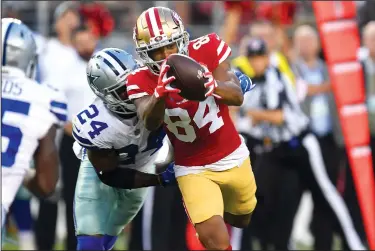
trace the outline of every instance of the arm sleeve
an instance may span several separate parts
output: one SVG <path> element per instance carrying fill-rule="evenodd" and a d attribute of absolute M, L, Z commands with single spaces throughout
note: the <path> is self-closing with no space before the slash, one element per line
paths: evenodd
<path fill-rule="evenodd" d="M 67 121 L 67 117 L 68 109 L 67 101 L 64 94 L 60 91 L 56 89 L 54 90 L 50 89 L 53 93 L 49 103 L 49 111 L 53 114 L 56 119 L 56 123 L 55 124 L 60 127 L 63 127 Z"/>
<path fill-rule="evenodd" d="M 126 84 L 128 96 L 130 100 L 132 100 L 140 98 L 144 96 L 153 95 L 154 91 L 153 84 L 155 87 L 156 83 L 152 83 L 152 80 L 146 77 L 145 76 L 145 72 L 142 72 L 142 70 L 138 69 L 136 71 L 129 75 L 126 81 Z"/>
<path fill-rule="evenodd" d="M 215 41 L 213 48 L 212 57 L 213 55 L 214 60 L 213 64 L 213 68 L 215 69 L 231 55 L 231 49 L 229 45 L 216 34 L 215 34 L 211 36 L 214 36 L 213 41 Z"/>
<path fill-rule="evenodd" d="M 200 63 L 206 65 L 209 71 L 213 71 L 223 62 L 231 55 L 231 49 L 216 33 L 212 33 L 205 36 L 196 39 L 190 42 L 192 45 L 189 50 L 189 55 L 193 57 Z"/>

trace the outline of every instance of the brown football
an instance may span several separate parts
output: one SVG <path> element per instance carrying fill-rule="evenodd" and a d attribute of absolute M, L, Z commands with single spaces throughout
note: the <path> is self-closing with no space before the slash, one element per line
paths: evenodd
<path fill-rule="evenodd" d="M 176 79 L 171 83 L 171 87 L 179 88 L 182 91 L 178 94 L 186 99 L 194 101 L 202 101 L 206 99 L 205 94 L 207 90 L 204 85 L 207 79 L 202 76 L 205 70 L 198 62 L 191 58 L 187 56 L 180 54 L 171 54 L 167 59 L 166 64 L 171 67 L 167 73 L 167 77 L 174 76 Z"/>

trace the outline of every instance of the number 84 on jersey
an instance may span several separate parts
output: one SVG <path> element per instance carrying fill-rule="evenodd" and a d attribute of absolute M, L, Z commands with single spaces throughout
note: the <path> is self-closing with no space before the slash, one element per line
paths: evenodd
<path fill-rule="evenodd" d="M 214 97 L 208 97 L 205 101 L 199 102 L 198 108 L 195 113 L 192 119 L 186 109 L 180 108 L 166 109 L 164 121 L 168 130 L 179 140 L 185 142 L 194 142 L 197 138 L 197 133 L 194 128 L 193 123 L 195 124 L 198 130 L 209 124 L 208 130 L 209 130 L 210 135 L 216 131 L 221 128 L 224 124 L 223 118 L 219 114 L 220 110 L 218 105 L 216 103 Z"/>

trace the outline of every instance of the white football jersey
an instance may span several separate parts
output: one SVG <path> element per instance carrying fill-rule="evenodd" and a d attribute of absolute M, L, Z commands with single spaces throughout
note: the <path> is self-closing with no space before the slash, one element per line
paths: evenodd
<path fill-rule="evenodd" d="M 77 157 L 83 159 L 84 155 L 84 149 L 115 149 L 119 151 L 120 155 L 120 167 L 132 168 L 141 171 L 147 171 L 146 164 L 155 160 L 157 154 L 155 154 L 162 146 L 165 133 L 162 128 L 156 131 L 151 132 L 146 129 L 142 121 L 136 116 L 130 119 L 123 119 L 117 115 L 108 110 L 103 102 L 100 98 L 96 98 L 93 103 L 84 109 L 73 118 L 73 136 L 76 141 L 74 147 Z"/>
<path fill-rule="evenodd" d="M 67 115 L 67 107 L 64 96 L 59 92 L 50 88 L 46 85 L 42 85 L 26 77 L 24 73 L 18 69 L 10 67 L 2 67 L 2 86 L 1 109 L 1 116 L 2 156 L 1 160 L 2 168 L 2 206 L 4 211 L 8 210 L 24 178 L 33 158 L 34 153 L 39 144 L 39 140 L 43 138 L 54 124 L 61 126 L 65 123 Z"/>
<path fill-rule="evenodd" d="M 17 69 L 9 67 L 2 67 L 2 95 L 1 99 L 2 139 L 2 168 L 24 169 L 28 168 L 33 157 L 34 152 L 38 146 L 38 141 L 43 138 L 53 124 L 61 125 L 65 123 L 66 119 L 67 106 L 64 95 L 55 89 L 51 89 L 46 85 L 42 85 L 26 77 L 23 72 Z"/>

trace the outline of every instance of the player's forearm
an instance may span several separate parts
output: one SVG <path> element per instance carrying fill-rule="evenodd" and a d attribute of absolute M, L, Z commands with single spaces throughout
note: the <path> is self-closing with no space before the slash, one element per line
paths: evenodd
<path fill-rule="evenodd" d="M 224 82 L 219 82 L 217 87 L 214 92 L 217 95 L 221 97 L 221 99 L 219 99 L 219 102 L 232 106 L 241 106 L 243 102 L 244 97 L 241 89 L 240 86 L 232 81 L 228 81 Z"/>
<path fill-rule="evenodd" d="M 71 122 L 67 122 L 64 126 L 64 130 L 65 134 L 70 135 L 68 136 L 72 136 L 72 132 L 73 130 L 72 124 Z"/>
<path fill-rule="evenodd" d="M 277 110 L 265 110 L 267 111 L 261 110 L 250 110 L 246 113 L 256 121 L 262 121 L 271 123 L 277 125 L 281 125 L 284 121 L 283 111 L 279 109 Z"/>
<path fill-rule="evenodd" d="M 118 153 L 115 151 L 111 149 L 103 149 L 95 151 L 88 149 L 87 150 L 87 155 L 89 160 L 92 164 L 97 172 L 106 172 L 111 171 L 116 169 L 119 164 Z"/>
<path fill-rule="evenodd" d="M 109 186 L 116 188 L 125 189 L 129 189 L 160 185 L 157 175 L 140 172 L 136 170 L 127 168 L 119 168 L 119 162 L 118 153 L 112 150 L 105 150 L 95 151 L 87 150 L 89 160 L 92 163 L 99 178 L 103 183 Z"/>
<path fill-rule="evenodd" d="M 55 177 L 55 179 L 51 177 L 43 177 L 40 175 L 36 174 L 34 169 L 30 169 L 23 182 L 23 184 L 31 193 L 39 198 L 45 198 L 52 194 L 54 191 L 57 183 L 57 179 Z"/>
<path fill-rule="evenodd" d="M 139 114 L 142 119 L 143 119 L 145 126 L 149 131 L 153 131 L 159 129 L 162 124 L 164 120 L 165 106 L 165 99 L 163 98 L 156 98 L 153 94 L 149 99 L 147 103 L 139 108 Z"/>
<path fill-rule="evenodd" d="M 105 172 L 97 173 L 100 180 L 105 184 L 112 187 L 120 189 L 133 189 L 152 186 L 160 186 L 161 184 L 158 175 L 146 173 L 141 172 L 133 169 L 125 168 L 117 168 L 114 170 Z"/>

